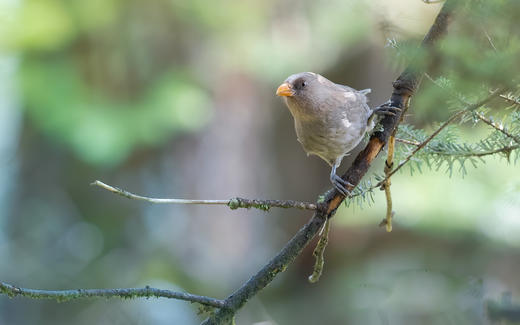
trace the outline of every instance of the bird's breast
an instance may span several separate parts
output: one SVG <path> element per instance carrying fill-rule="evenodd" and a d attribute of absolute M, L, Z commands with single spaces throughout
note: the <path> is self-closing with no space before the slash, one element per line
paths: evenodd
<path fill-rule="evenodd" d="M 286 103 L 294 118 L 296 131 L 298 139 L 307 153 L 319 156 L 330 164 L 334 163 L 357 146 L 367 131 L 367 122 L 370 111 L 365 101 L 359 99 L 354 92 L 337 91 L 339 92 L 328 93 L 304 98 L 294 97 L 286 98 Z"/>
<path fill-rule="evenodd" d="M 313 154 L 319 156 L 330 164 L 333 164 L 337 159 L 342 157 L 347 153 L 356 147 L 363 137 L 366 130 L 356 126 L 360 124 L 343 117 L 342 119 L 334 121 L 325 121 L 321 120 L 315 121 L 295 121 L 295 127 L 298 139 L 305 151 L 309 154 Z"/>

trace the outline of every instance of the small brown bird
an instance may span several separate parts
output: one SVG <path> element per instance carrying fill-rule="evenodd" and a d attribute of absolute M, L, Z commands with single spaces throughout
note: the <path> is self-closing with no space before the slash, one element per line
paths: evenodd
<path fill-rule="evenodd" d="M 338 191 L 345 196 L 350 194 L 346 187 L 349 183 L 336 174 L 336 170 L 340 165 L 343 157 L 356 147 L 364 136 L 368 132 L 374 127 L 373 116 L 374 112 L 367 104 L 366 94 L 370 93 L 371 89 L 356 90 L 347 86 L 336 84 L 318 74 L 310 72 L 303 72 L 289 76 L 278 88 L 276 94 L 282 96 L 294 119 L 297 138 L 308 155 L 317 155 L 328 163 L 332 168 L 330 175 L 331 182 Z"/>

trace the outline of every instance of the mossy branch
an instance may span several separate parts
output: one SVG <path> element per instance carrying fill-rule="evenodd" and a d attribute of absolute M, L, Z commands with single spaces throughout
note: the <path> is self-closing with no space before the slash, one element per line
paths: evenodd
<path fill-rule="evenodd" d="M 23 288 L 14 286 L 4 282 L 0 282 L 0 292 L 12 298 L 20 296 L 37 299 L 52 299 L 61 302 L 82 298 L 96 297 L 133 299 L 134 298 L 148 298 L 152 297 L 159 298 L 167 298 L 187 301 L 203 305 L 217 308 L 221 308 L 225 306 L 225 301 L 205 296 L 194 295 L 189 293 L 153 288 L 147 286 L 143 288 L 102 289 L 86 289 L 64 290 L 44 290 Z"/>
<path fill-rule="evenodd" d="M 327 219 L 322 229 L 320 237 L 316 246 L 313 252 L 313 256 L 315 257 L 315 264 L 313 269 L 313 273 L 310 275 L 308 279 L 310 283 L 314 283 L 318 282 L 323 272 L 324 262 L 324 253 L 329 240 L 328 238 L 330 230 L 330 219 Z"/>

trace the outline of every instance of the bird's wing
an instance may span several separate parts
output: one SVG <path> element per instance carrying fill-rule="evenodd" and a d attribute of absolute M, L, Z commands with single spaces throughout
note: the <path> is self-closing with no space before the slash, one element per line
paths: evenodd
<path fill-rule="evenodd" d="M 340 90 L 350 92 L 359 92 L 355 89 L 344 85 L 334 83 L 334 86 Z"/>
<path fill-rule="evenodd" d="M 338 84 L 334 84 L 336 87 L 342 90 L 350 92 L 354 92 L 359 93 L 363 95 L 367 95 L 367 94 L 371 93 L 371 89 L 370 88 L 361 90 L 357 90 L 353 88 L 344 85 Z"/>
<path fill-rule="evenodd" d="M 354 112 L 349 112 L 349 114 L 355 113 L 356 109 L 362 108 L 358 113 L 365 112 L 362 114 L 371 114 L 371 109 L 368 105 L 368 99 L 365 95 L 370 93 L 372 89 L 364 89 L 359 91 L 350 87 L 338 84 L 335 84 L 339 92 L 343 93 L 343 96 L 338 96 L 339 98 L 343 97 L 343 106 L 346 111 L 354 110 Z"/>
<path fill-rule="evenodd" d="M 359 90 L 358 92 L 364 95 L 370 94 L 371 93 L 371 89 L 369 88 L 367 89 Z"/>
<path fill-rule="evenodd" d="M 317 80 L 323 85 L 327 87 L 333 91 L 331 92 L 337 95 L 333 96 L 336 100 L 340 101 L 344 112 L 349 112 L 346 114 L 356 114 L 356 113 L 364 115 L 367 114 L 371 114 L 372 110 L 368 105 L 368 98 L 365 96 L 370 93 L 372 89 L 357 90 L 348 86 L 334 83 L 323 77 Z"/>

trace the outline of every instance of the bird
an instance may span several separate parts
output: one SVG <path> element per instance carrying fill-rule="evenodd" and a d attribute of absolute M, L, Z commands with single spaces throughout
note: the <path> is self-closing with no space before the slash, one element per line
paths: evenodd
<path fill-rule="evenodd" d="M 374 128 L 374 118 L 376 111 L 371 109 L 368 105 L 368 100 L 366 95 L 370 93 L 372 89 L 357 90 L 347 86 L 335 83 L 316 73 L 310 72 L 302 72 L 291 75 L 277 88 L 276 95 L 282 98 L 294 119 L 294 124 L 297 137 L 307 155 L 315 155 L 321 158 L 331 166 L 330 180 L 334 187 L 345 197 L 351 194 L 346 186 L 354 186 L 336 174 L 336 170 L 341 165 L 342 159 L 360 143 L 366 133 Z"/>

